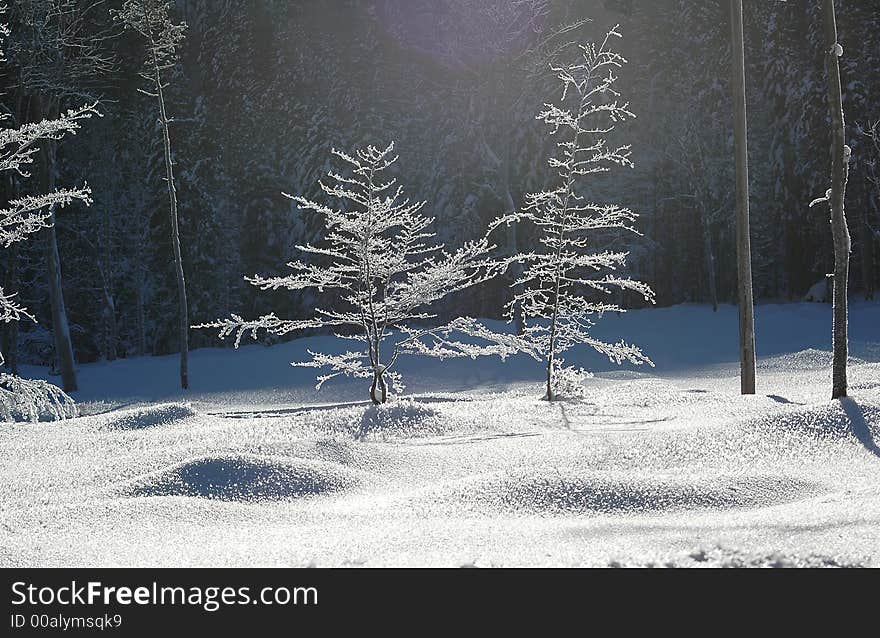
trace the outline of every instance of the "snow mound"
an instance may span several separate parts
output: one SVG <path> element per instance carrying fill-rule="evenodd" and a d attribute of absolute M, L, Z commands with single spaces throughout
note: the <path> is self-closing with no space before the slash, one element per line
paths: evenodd
<path fill-rule="evenodd" d="M 154 427 L 167 424 L 197 416 L 197 411 L 187 404 L 171 403 L 147 407 L 131 409 L 106 415 L 108 419 L 104 425 L 111 429 L 130 430 Z"/>
<path fill-rule="evenodd" d="M 760 506 L 791 501 L 817 490 L 814 485 L 794 479 L 777 477 L 728 477 L 709 482 L 704 480 L 691 482 L 656 479 L 631 480 L 627 478 L 613 479 L 597 476 L 562 475 L 557 473 L 549 476 L 526 476 L 505 478 L 499 485 L 490 486 L 484 497 L 505 509 L 533 513 L 556 513 L 589 512 L 610 514 L 623 513 L 657 512 L 700 508 L 717 509 Z"/>
<path fill-rule="evenodd" d="M 236 456 L 208 456 L 187 461 L 144 478 L 127 491 L 127 495 L 136 497 L 183 496 L 229 501 L 279 501 L 340 491 L 357 483 L 357 477 L 353 472 L 334 464 L 321 461 L 240 455 Z"/>
<path fill-rule="evenodd" d="M 363 413 L 360 424 L 359 437 L 365 437 L 374 434 L 388 434 L 412 436 L 442 434 L 447 428 L 438 418 L 438 411 L 412 400 L 407 399 L 381 405 L 368 406 Z"/>

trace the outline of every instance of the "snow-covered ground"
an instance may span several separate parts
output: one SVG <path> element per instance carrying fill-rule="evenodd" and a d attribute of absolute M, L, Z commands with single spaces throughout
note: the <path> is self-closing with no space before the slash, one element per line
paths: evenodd
<path fill-rule="evenodd" d="M 309 349 L 340 347 L 328 338 L 308 338 L 269 348 L 254 344 L 238 350 L 204 349 L 191 354 L 192 391 L 184 395 L 176 389 L 176 357 L 156 357 L 80 366 L 82 417 L 65 423 L 0 424 L 0 565 L 52 566 L 73 565 L 293 565 L 684 565 L 880 565 L 880 304 L 854 303 L 851 320 L 850 400 L 830 402 L 830 307 L 818 303 L 758 306 L 759 395 L 739 396 L 735 308 L 691 305 L 638 311 L 604 319 L 597 337 L 624 337 L 642 346 L 658 365 L 653 369 L 617 368 L 590 355 L 579 362 L 598 371 L 583 402 L 541 402 L 540 366 L 529 359 L 461 361 L 412 360 L 402 366 L 409 385 L 405 396 L 379 408 L 368 405 L 362 381 L 331 382 L 319 393 L 314 391 L 313 371 L 289 366 Z"/>

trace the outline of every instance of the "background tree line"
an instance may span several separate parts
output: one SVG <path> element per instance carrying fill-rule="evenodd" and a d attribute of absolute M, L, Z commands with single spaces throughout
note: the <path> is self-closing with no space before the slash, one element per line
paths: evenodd
<path fill-rule="evenodd" d="M 273 310 L 291 317 L 306 315 L 317 293 L 261 293 L 245 283 L 241 274 L 270 273 L 295 256 L 293 245 L 316 241 L 323 229 L 297 211 L 281 191 L 315 196 L 332 147 L 354 148 L 393 139 L 408 162 L 401 170 L 410 191 L 426 201 L 440 239 L 457 246 L 546 182 L 549 143 L 535 117 L 549 93 L 546 60 L 565 41 L 593 39 L 617 22 L 622 26 L 621 52 L 629 61 L 619 78 L 638 117 L 628 128 L 636 168 L 595 179 L 596 196 L 637 210 L 643 237 L 607 236 L 609 247 L 630 250 L 630 274 L 652 285 L 659 303 L 733 301 L 736 293 L 732 108 L 730 93 L 730 21 L 727 1 L 588 2 L 575 0 L 471 3 L 458 0 L 291 2 L 279 0 L 177 0 L 172 18 L 188 24 L 178 64 L 168 71 L 167 100 L 172 123 L 181 239 L 192 323 L 239 311 L 255 317 Z M 154 99 L 140 93 L 143 58 L 136 35 L 118 28 L 108 10 L 123 3 L 71 0 L 80 10 L 75 37 L 91 45 L 62 51 L 39 48 L 30 19 L 62 0 L 14 0 L 6 19 L 12 29 L 2 76 L 2 103 L 16 123 L 39 120 L 43 111 L 95 99 L 104 117 L 90 122 L 80 135 L 57 146 L 46 179 L 90 184 L 94 204 L 59 210 L 54 233 L 7 250 L 0 259 L 0 278 L 38 318 L 39 324 L 6 325 L 2 349 L 9 367 L 25 362 L 56 364 L 50 249 L 55 241 L 73 351 L 78 362 L 178 351 L 176 272 L 168 223 L 163 144 Z M 827 209 L 808 205 L 827 184 L 830 132 L 823 64 L 820 2 L 748 2 L 745 13 L 752 230 L 755 294 L 760 301 L 799 299 L 833 267 Z M 853 148 L 846 207 L 853 239 L 852 293 L 871 297 L 880 279 L 880 190 L 875 180 L 878 148 L 861 130 L 880 117 L 880 1 L 838 3 L 847 143 Z M 482 287 L 479 294 L 452 298 L 440 312 L 499 317 L 510 281 L 501 278 Z M 525 229 L 513 228 L 502 250 L 525 250 L 533 239 Z M 23 180 L 3 176 L 2 201 L 28 189 Z M 586 19 L 575 33 L 549 37 L 556 26 Z M 193 332 L 192 346 L 217 345 L 213 335 Z"/>

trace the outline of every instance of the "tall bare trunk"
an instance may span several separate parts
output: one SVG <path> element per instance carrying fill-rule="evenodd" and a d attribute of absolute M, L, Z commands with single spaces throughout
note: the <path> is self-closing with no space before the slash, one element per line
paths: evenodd
<path fill-rule="evenodd" d="M 848 346 L 847 321 L 847 295 L 851 241 L 844 209 L 845 190 L 847 185 L 850 150 L 845 143 L 845 131 L 840 74 L 838 58 L 841 52 L 837 40 L 836 16 L 833 0 L 823 0 L 823 22 L 829 107 L 831 112 L 832 132 L 831 154 L 832 160 L 832 177 L 829 201 L 834 249 L 833 308 L 833 329 L 832 398 L 846 397 L 847 393 L 847 368 Z"/>
<path fill-rule="evenodd" d="M 732 82 L 735 123 L 736 186 L 737 212 L 736 234 L 737 240 L 738 299 L 739 309 L 741 380 L 741 394 L 754 394 L 756 389 L 756 372 L 753 294 L 750 239 L 749 208 L 749 192 L 746 97 L 742 0 L 731 0 L 732 50 Z"/>
<path fill-rule="evenodd" d="M 3 354 L 6 366 L 14 374 L 18 375 L 18 351 L 19 321 L 11 321 L 6 324 L 5 339 L 3 347 Z M 7 293 L 18 291 L 19 281 L 18 271 L 19 251 L 19 246 L 17 243 L 10 246 L 7 267 L 6 279 L 4 289 Z"/>
<path fill-rule="evenodd" d="M 77 391 L 77 383 L 74 357 L 62 286 L 62 276 L 55 224 L 54 206 L 50 214 L 50 226 L 45 230 L 46 242 L 46 270 L 51 310 L 51 320 L 55 351 L 61 373 L 63 389 L 67 392 Z M 41 149 L 40 185 L 42 192 L 48 193 L 55 189 L 55 178 L 54 167 L 55 155 L 52 141 L 46 141 Z M 56 115 L 43 98 L 37 97 L 35 101 L 36 120 L 50 119 Z"/>
<path fill-rule="evenodd" d="M 874 258 L 874 242 L 873 231 L 871 227 L 871 213 L 872 203 L 871 182 L 866 180 L 864 184 L 865 190 L 865 204 L 861 221 L 858 225 L 859 235 L 859 241 L 861 245 L 861 258 L 863 291 L 866 300 L 873 300 L 875 291 Z"/>
<path fill-rule="evenodd" d="M 180 376 L 181 388 L 186 390 L 189 386 L 188 377 L 188 333 L 189 329 L 188 310 L 184 271 L 182 261 L 179 232 L 177 199 L 173 171 L 171 145 L 169 128 L 170 122 L 167 116 L 162 82 L 160 77 L 159 68 L 154 55 L 155 73 L 155 79 L 163 136 L 167 187 L 169 196 L 172 244 L 176 273 L 179 303 Z"/>
<path fill-rule="evenodd" d="M 143 357 L 146 353 L 146 331 L 145 320 L 144 279 L 142 269 L 138 274 L 136 281 L 135 297 L 136 311 L 136 336 L 137 354 Z"/>
<path fill-rule="evenodd" d="M 18 374 L 18 338 L 19 334 L 18 321 L 11 321 L 5 324 L 4 337 L 2 350 L 3 360 L 6 367 L 12 374 Z M 2 289 L 8 294 L 19 291 L 19 243 L 14 243 L 9 247 L 6 274 Z M 9 199 L 14 199 L 17 193 L 17 185 L 16 180 L 9 176 L 7 184 Z"/>
<path fill-rule="evenodd" d="M 107 361 L 112 361 L 116 360 L 117 353 L 118 333 L 116 317 L 115 301 L 111 292 L 105 287 L 102 294 L 103 302 L 103 310 L 105 335 L 105 357 Z"/>
<path fill-rule="evenodd" d="M 713 312 L 717 312 L 718 304 L 716 277 L 715 255 L 712 247 L 711 232 L 708 221 L 704 213 L 702 216 L 702 231 L 704 247 L 704 255 L 708 277 L 709 291 L 713 308 Z"/>
<path fill-rule="evenodd" d="M 55 217 L 54 210 L 49 221 L 53 224 L 46 230 L 47 242 L 47 278 L 51 309 L 52 328 L 56 355 L 60 368 L 63 389 L 67 392 L 77 391 L 77 384 L 73 351 L 62 287 L 62 276 L 55 227 Z"/>

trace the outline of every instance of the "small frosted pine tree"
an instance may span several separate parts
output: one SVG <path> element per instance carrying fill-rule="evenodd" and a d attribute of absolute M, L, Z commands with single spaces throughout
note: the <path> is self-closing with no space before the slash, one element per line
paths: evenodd
<path fill-rule="evenodd" d="M 62 139 L 67 134 L 75 134 L 79 129 L 82 121 L 98 114 L 93 105 L 68 111 L 56 119 L 27 124 L 14 128 L 0 127 L 0 173 L 10 171 L 23 178 L 31 177 L 27 169 L 39 152 L 41 144 Z M 25 380 L 11 374 L 0 373 L 0 418 L 7 420 L 37 420 L 43 417 L 59 419 L 76 416 L 76 408 L 71 398 L 56 386 L 39 380 Z M 28 195 L 8 201 L 0 211 L 0 245 L 4 249 L 51 225 L 54 207 L 62 207 L 76 201 L 91 204 L 90 190 L 86 185 L 81 188 L 61 189 L 38 195 Z M 35 321 L 34 317 L 16 301 L 15 294 L 0 289 L 0 322 L 7 323 L 24 319 Z M 0 42 L 9 32 L 5 25 L 0 24 Z M 4 123 L 10 115 L 0 112 L 0 124 Z M 6 6 L 0 2 L 0 15 L 5 14 Z M 5 61 L 0 50 L 0 62 Z M 4 359 L 0 353 L 0 365 Z"/>
<path fill-rule="evenodd" d="M 383 150 L 371 145 L 351 155 L 333 149 L 333 154 L 350 166 L 350 174 L 329 173 L 329 183 L 319 182 L 325 194 L 342 202 L 338 209 L 297 196 L 286 195 L 303 209 L 323 216 L 327 233 L 325 246 L 301 245 L 296 248 L 324 263 L 289 262 L 290 275 L 278 277 L 247 276 L 246 281 L 263 290 L 317 290 L 329 306 L 316 308 L 314 317 L 295 320 L 280 319 L 273 313 L 249 322 L 238 315 L 194 327 L 219 329 L 221 339 L 234 334 L 236 348 L 245 332 L 255 338 L 261 328 L 278 336 L 301 330 L 330 327 L 339 332 L 338 336 L 360 342 L 361 348 L 340 354 L 311 353 L 312 360 L 292 365 L 329 369 L 318 378 L 318 389 L 328 380 L 339 375 L 371 379 L 370 398 L 376 405 L 387 401 L 389 384 L 399 391 L 403 388 L 400 375 L 392 369 L 402 355 L 424 355 L 442 358 L 502 354 L 507 350 L 500 345 L 477 346 L 453 340 L 451 326 L 425 327 L 424 323 L 436 318 L 430 307 L 444 297 L 488 280 L 505 266 L 490 256 L 495 247 L 486 237 L 466 243 L 452 254 L 433 242 L 435 235 L 430 229 L 434 220 L 421 214 L 425 202 L 410 202 L 394 179 L 384 178 L 384 172 L 396 162 L 392 143 Z"/>
<path fill-rule="evenodd" d="M 608 311 L 623 312 L 618 304 L 593 300 L 592 293 L 610 293 L 612 289 L 633 291 L 652 303 L 655 297 L 649 285 L 613 273 L 625 265 L 628 252 L 592 251 L 599 233 L 615 229 L 634 233 L 635 212 L 617 205 L 594 203 L 580 193 L 584 178 L 611 170 L 613 166 L 631 167 L 630 146 L 610 147 L 606 139 L 618 123 L 634 117 L 626 103 L 619 103 L 614 71 L 627 61 L 608 46 L 611 38 L 621 37 L 616 27 L 607 33 L 602 43 L 581 45 L 579 60 L 564 66 L 550 65 L 562 84 L 561 100 L 549 105 L 536 117 L 550 127 L 550 135 L 563 139 L 557 142 L 558 152 L 549 158 L 549 165 L 558 172 L 559 182 L 552 189 L 526 195 L 526 204 L 521 210 L 496 220 L 495 225 L 525 223 L 536 226 L 539 249 L 517 256 L 525 268 L 514 285 L 514 296 L 506 307 L 508 319 L 514 320 L 519 313 L 523 327 L 520 335 L 495 335 L 478 324 L 459 319 L 455 327 L 472 335 L 527 354 L 546 365 L 546 400 L 579 393 L 586 371 L 564 365 L 563 354 L 580 344 L 591 347 L 617 363 L 654 364 L 638 347 L 622 342 L 606 343 L 590 335 L 595 321 Z"/>

